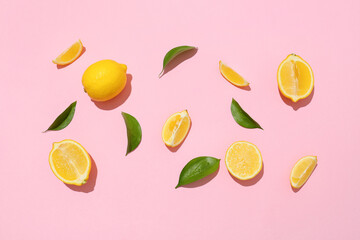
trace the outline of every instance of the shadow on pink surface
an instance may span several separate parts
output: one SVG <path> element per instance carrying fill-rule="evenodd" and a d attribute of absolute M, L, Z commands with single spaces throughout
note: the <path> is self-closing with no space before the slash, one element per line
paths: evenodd
<path fill-rule="evenodd" d="M 67 187 L 74 191 L 88 193 L 93 191 L 95 187 L 96 183 L 97 175 L 97 167 L 91 155 L 89 153 L 91 160 L 91 170 L 88 181 L 87 183 L 81 186 L 80 186 L 65 184 Z"/>
<path fill-rule="evenodd" d="M 310 175 L 306 182 L 299 188 L 295 188 L 291 186 L 291 183 L 290 185 L 292 189 L 293 192 L 295 193 L 299 192 L 306 184 L 308 180 L 309 182 L 309 180 L 311 177 L 313 173 L 316 169 L 317 167 L 317 163 L 313 171 Z"/>
<path fill-rule="evenodd" d="M 227 79 L 222 76 L 226 81 L 227 81 L 233 86 L 239 89 L 241 89 L 245 91 L 251 91 L 251 86 L 250 85 L 246 86 L 239 86 L 235 85 L 227 80 Z"/>
<path fill-rule="evenodd" d="M 219 165 L 219 168 L 213 173 L 195 182 L 182 186 L 180 187 L 187 188 L 195 188 L 200 187 L 206 184 L 216 177 L 218 174 L 220 167 Z"/>
<path fill-rule="evenodd" d="M 131 74 L 127 74 L 127 82 L 125 87 L 122 91 L 122 92 L 112 99 L 109 100 L 104 102 L 99 102 L 92 100 L 92 101 L 99 109 L 106 110 L 112 110 L 120 106 L 128 99 L 130 95 L 132 90 L 131 83 L 132 79 L 132 75 Z"/>
<path fill-rule="evenodd" d="M 86 48 L 84 46 L 82 50 L 82 51 L 77 59 L 75 61 L 66 65 L 57 65 L 57 69 L 62 69 L 70 65 L 76 61 L 77 61 L 78 58 L 79 58 L 86 52 Z"/>
<path fill-rule="evenodd" d="M 192 49 L 182 53 L 174 58 L 173 60 L 169 62 L 165 68 L 163 73 L 158 77 L 161 78 L 166 74 L 183 62 L 192 57 L 197 53 L 198 49 L 196 48 L 197 49 Z"/>
<path fill-rule="evenodd" d="M 311 102 L 315 92 L 315 87 L 314 87 L 311 93 L 307 98 L 299 100 L 297 103 L 293 102 L 289 99 L 285 97 L 281 94 L 280 90 L 278 89 L 280 95 L 285 104 L 292 107 L 296 112 L 299 108 L 307 106 Z"/>
<path fill-rule="evenodd" d="M 251 91 L 251 89 L 250 85 L 243 87 L 237 86 L 238 88 L 246 91 Z"/>
<path fill-rule="evenodd" d="M 227 173 L 233 178 L 234 182 L 235 181 L 241 185 L 244 186 L 251 186 L 257 183 L 262 178 L 264 174 L 264 165 L 265 167 L 264 162 L 261 170 L 254 178 L 247 180 L 240 180 L 234 177 L 230 174 L 230 172 Z"/>
<path fill-rule="evenodd" d="M 166 146 L 168 145 L 164 144 L 169 150 L 170 151 L 174 153 L 178 151 L 181 146 L 182 146 L 189 134 L 192 127 L 192 122 L 190 122 L 190 125 L 189 130 L 187 134 L 184 139 L 178 146 L 174 147 Z"/>

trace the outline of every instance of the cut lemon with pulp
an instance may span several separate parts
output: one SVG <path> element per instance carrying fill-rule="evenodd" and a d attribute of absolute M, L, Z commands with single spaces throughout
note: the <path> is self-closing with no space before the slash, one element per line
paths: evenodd
<path fill-rule="evenodd" d="M 167 146 L 171 147 L 175 147 L 182 143 L 187 135 L 190 128 L 191 122 L 191 120 L 188 114 L 187 110 L 185 110 L 181 112 L 178 112 L 170 116 L 165 123 L 162 130 L 162 137 L 163 141 Z"/>
<path fill-rule="evenodd" d="M 260 152 L 258 148 L 254 144 L 244 141 L 239 141 L 232 144 L 228 149 L 226 153 L 225 159 L 225 163 L 228 170 L 232 176 L 238 179 L 243 180 L 248 180 L 253 178 L 261 171 L 262 167 L 262 157 Z"/>
<path fill-rule="evenodd" d="M 313 72 L 309 64 L 299 56 L 295 54 L 291 54 L 284 60 L 283 60 L 278 69 L 277 78 L 279 89 L 283 96 L 290 98 L 293 102 L 297 102 L 298 100 L 303 99 L 309 96 L 313 90 L 314 84 L 314 77 Z"/>
<path fill-rule="evenodd" d="M 314 169 L 317 164 L 317 157 L 315 156 L 307 156 L 302 158 L 296 163 L 291 172 L 290 180 L 292 188 L 301 188 L 310 176 Z"/>
<path fill-rule="evenodd" d="M 55 59 L 54 58 L 53 63 L 60 65 L 65 65 L 69 64 L 73 62 L 80 56 L 83 49 L 83 45 L 81 41 L 79 40 L 76 42 L 63 52 Z"/>
<path fill-rule="evenodd" d="M 62 140 L 64 141 L 52 143 L 54 144 L 50 153 L 49 160 L 50 166 L 53 172 L 58 179 L 67 184 L 71 184 L 79 186 L 85 184 L 88 179 L 91 168 L 91 160 L 89 155 L 85 149 L 78 143 L 72 140 Z"/>
<path fill-rule="evenodd" d="M 241 76 L 231 68 L 225 64 L 221 61 L 219 61 L 219 66 L 220 72 L 225 79 L 236 86 L 242 87 L 247 86 L 250 84 Z"/>

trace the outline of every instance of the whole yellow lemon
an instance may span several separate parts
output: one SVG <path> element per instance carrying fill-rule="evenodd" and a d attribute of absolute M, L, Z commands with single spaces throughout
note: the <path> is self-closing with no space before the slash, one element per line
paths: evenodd
<path fill-rule="evenodd" d="M 92 99 L 96 101 L 106 101 L 111 99 L 118 95 L 124 88 L 126 84 L 127 80 L 126 72 L 128 67 L 124 64 L 120 64 L 115 61 L 111 60 L 101 60 L 89 66 L 85 71 L 82 78 L 82 83 L 85 91 L 89 96 Z"/>

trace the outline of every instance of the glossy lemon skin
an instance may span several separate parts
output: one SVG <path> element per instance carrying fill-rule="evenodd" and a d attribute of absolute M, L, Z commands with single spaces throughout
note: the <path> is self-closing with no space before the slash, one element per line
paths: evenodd
<path fill-rule="evenodd" d="M 115 61 L 111 60 L 101 60 L 89 66 L 84 73 L 82 79 L 82 83 L 85 91 L 89 96 L 92 100 L 101 102 L 109 100 L 117 96 L 125 87 L 127 80 L 126 72 L 128 67 L 124 64 L 120 64 Z"/>

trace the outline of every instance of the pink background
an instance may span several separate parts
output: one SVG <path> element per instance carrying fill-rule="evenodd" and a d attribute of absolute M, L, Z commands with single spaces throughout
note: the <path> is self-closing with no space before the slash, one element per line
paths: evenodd
<path fill-rule="evenodd" d="M 359 146 L 360 31 L 359 1 L 287 1 L 224 1 L 69 1 L 2 1 L 0 5 L 0 62 L 1 82 L 0 107 L 1 111 L 0 192 L 0 239 L 266 239 L 360 239 Z M 78 141 L 89 151 L 95 163 L 88 183 L 82 187 L 68 187 L 57 179 L 49 169 L 48 156 L 53 142 L 68 138 Z M 95 105 L 83 91 L 81 80 L 84 70 L 91 64 L 102 59 L 111 59 L 127 64 L 132 80 L 122 95 L 107 103 Z M 312 66 L 315 76 L 315 94 L 293 106 L 279 95 L 276 79 L 277 67 L 286 56 L 293 52 L 299 54 Z M 237 140 L 247 140 L 257 145 L 263 154 L 264 171 L 257 179 L 246 183 L 237 182 L 228 173 L 223 160 L 227 148 Z M 175 189 L 180 171 L 190 159 L 204 155 L 222 158 L 218 174 L 184 188 Z M 188 109 L 193 123 L 187 139 L 177 151 L 172 153 L 161 141 L 162 125 L 170 114 Z M 294 192 L 289 185 L 289 175 L 292 167 L 299 158 L 306 155 L 318 155 L 318 165 L 311 177 L 300 191 Z M 184 44 L 198 46 L 198 52 L 178 65 L 158 80 L 163 57 L 170 48 Z M 127 141 L 125 124 L 121 115 L 122 111 L 132 114 L 142 123 L 143 139 L 138 149 L 125 157 Z M 87 51 L 71 65 L 59 69 L 50 61 L 80 37 Z M 230 105 L 232 96 L 263 127 L 265 131 L 244 129 L 236 124 L 230 113 Z M 251 84 L 250 92 L 234 87 L 222 78 L 217 68 L 220 59 L 241 73 Z M 72 123 L 63 131 L 42 133 L 67 106 L 76 99 L 78 103 Z"/>

